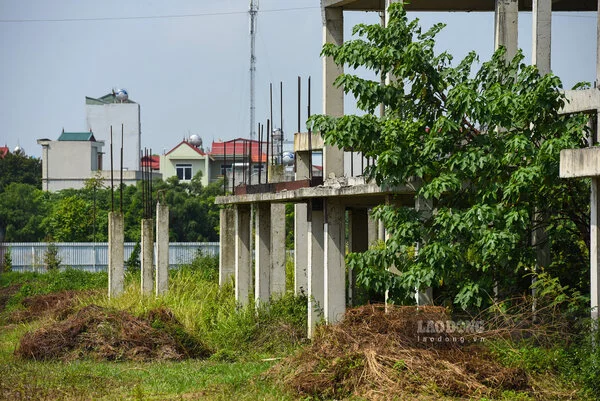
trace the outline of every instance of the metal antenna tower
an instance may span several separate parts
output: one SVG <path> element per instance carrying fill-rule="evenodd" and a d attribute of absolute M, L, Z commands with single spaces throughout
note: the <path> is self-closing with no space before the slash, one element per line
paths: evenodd
<path fill-rule="evenodd" d="M 258 0 L 250 0 L 250 8 L 249 12 L 250 16 L 250 46 L 251 50 L 250 55 L 250 139 L 255 139 L 255 86 L 256 64 L 255 45 L 257 29 L 257 16 L 259 7 Z"/>

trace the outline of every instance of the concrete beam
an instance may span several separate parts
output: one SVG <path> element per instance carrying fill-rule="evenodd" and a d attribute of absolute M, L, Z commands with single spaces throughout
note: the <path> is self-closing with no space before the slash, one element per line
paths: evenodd
<path fill-rule="evenodd" d="M 114 212 L 109 212 L 108 221 L 108 294 L 109 298 L 118 296 L 123 293 L 124 285 L 124 221 L 122 213 Z"/>
<path fill-rule="evenodd" d="M 285 218 L 285 204 L 275 203 L 271 205 L 271 262 L 270 285 L 270 290 L 271 296 L 285 294 L 286 276 L 286 241 Z"/>
<path fill-rule="evenodd" d="M 600 108 L 600 88 L 590 88 L 592 89 L 580 90 L 568 90 L 564 92 L 568 100 L 559 112 L 561 114 L 566 114 L 584 112 L 596 113 Z"/>
<path fill-rule="evenodd" d="M 271 269 L 271 256 L 270 252 L 271 248 L 271 205 L 267 203 L 258 203 L 255 209 L 255 300 L 257 304 L 269 301 L 271 287 L 270 283 Z"/>
<path fill-rule="evenodd" d="M 487 12 L 494 11 L 495 0 L 458 0 L 454 1 L 442 0 L 420 0 L 418 1 L 413 1 L 405 5 L 406 10 L 411 11 L 455 11 L 474 12 L 472 11 Z M 323 7 L 341 7 L 345 10 L 352 11 L 383 11 L 385 0 L 322 0 Z M 594 0 L 553 0 L 553 7 L 554 11 L 596 11 L 598 3 Z M 532 11 L 532 0 L 518 0 L 519 11 Z"/>
<path fill-rule="evenodd" d="M 219 262 L 219 285 L 222 286 L 230 280 L 234 276 L 235 270 L 235 210 L 228 208 L 220 210 L 220 239 Z"/>
<path fill-rule="evenodd" d="M 565 149 L 560 152 L 560 177 L 563 178 L 588 177 L 600 176 L 600 147 L 590 147 L 592 148 L 574 149 Z"/>
<path fill-rule="evenodd" d="M 311 202 L 308 206 L 308 264 L 307 268 L 308 284 L 308 337 L 311 338 L 314 332 L 316 326 L 323 318 L 324 296 L 324 215 L 321 201 Z"/>
<path fill-rule="evenodd" d="M 236 205 L 235 210 L 235 300 L 244 307 L 248 304 L 252 286 L 252 270 L 251 247 L 251 207 L 248 205 Z"/>
<path fill-rule="evenodd" d="M 323 139 L 321 135 L 316 133 L 311 133 L 310 138 L 310 145 L 309 142 L 309 133 L 296 133 L 294 136 L 294 152 L 300 152 L 320 150 L 324 147 L 324 143 Z"/>
<path fill-rule="evenodd" d="M 512 60 L 516 54 L 518 47 L 518 0 L 496 0 L 495 15 L 495 50 L 502 46 L 506 48 L 505 56 L 508 61 Z"/>
<path fill-rule="evenodd" d="M 334 85 L 335 79 L 343 73 L 343 67 L 336 65 L 332 57 L 323 57 L 323 113 L 331 116 L 340 117 L 344 115 L 344 96 L 343 89 Z M 343 31 L 344 25 L 343 12 L 343 8 L 325 8 L 323 11 L 323 43 L 328 44 L 343 45 Z M 332 146 L 327 146 L 323 148 L 323 169 L 325 178 L 330 177 L 330 175 L 341 178 L 344 174 L 344 163 L 343 150 Z"/>
<path fill-rule="evenodd" d="M 151 219 L 142 219 L 141 224 L 141 293 L 144 295 L 152 295 L 154 288 L 154 234 L 153 229 L 154 221 Z"/>
<path fill-rule="evenodd" d="M 294 289 L 295 295 L 308 294 L 308 281 L 307 277 L 308 261 L 308 228 L 307 203 L 299 203 L 294 205 L 295 209 L 294 216 Z"/>
<path fill-rule="evenodd" d="M 551 72 L 551 38 L 552 16 L 552 0 L 533 0 L 532 25 L 533 30 L 532 39 L 532 64 L 536 65 L 542 76 Z"/>
<path fill-rule="evenodd" d="M 155 288 L 155 294 L 158 296 L 167 292 L 168 288 L 169 251 L 169 209 L 167 204 L 161 203 L 157 203 L 156 216 L 156 265 Z"/>
<path fill-rule="evenodd" d="M 414 195 L 416 187 L 411 184 L 393 187 L 384 185 L 380 186 L 372 183 L 367 184 L 326 186 L 311 187 L 274 193 L 267 192 L 265 193 L 237 195 L 233 196 L 218 196 L 215 200 L 215 204 L 230 204 L 249 203 L 272 202 L 281 202 L 286 203 L 304 201 L 315 198 L 336 197 L 345 197 L 358 200 L 362 199 L 365 205 L 376 205 L 382 203 L 378 197 L 383 197 L 387 194 L 399 194 Z M 354 179 L 358 180 L 359 176 Z"/>
<path fill-rule="evenodd" d="M 345 210 L 342 204 L 338 199 L 331 198 L 324 201 L 325 222 L 324 227 L 324 317 L 328 323 L 337 323 L 343 318 L 346 309 L 345 278 Z"/>

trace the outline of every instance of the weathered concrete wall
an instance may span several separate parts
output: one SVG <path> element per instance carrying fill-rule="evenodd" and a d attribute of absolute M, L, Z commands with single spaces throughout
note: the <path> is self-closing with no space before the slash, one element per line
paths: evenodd
<path fill-rule="evenodd" d="M 108 263 L 108 294 L 109 298 L 118 296 L 123 293 L 124 279 L 124 221 L 122 213 L 114 212 L 109 212 L 108 221 L 109 260 Z"/>
<path fill-rule="evenodd" d="M 220 241 L 219 264 L 219 285 L 221 286 L 231 280 L 235 273 L 235 212 L 233 208 L 220 209 Z"/>
<path fill-rule="evenodd" d="M 236 234 L 235 251 L 235 297 L 237 302 L 244 306 L 248 304 L 252 288 L 252 270 L 251 247 L 251 207 L 248 205 L 237 205 L 235 211 L 235 230 Z"/>
<path fill-rule="evenodd" d="M 590 147 L 592 148 L 576 149 L 566 149 L 561 151 L 560 156 L 560 178 L 587 177 L 600 176 L 600 147 Z"/>
<path fill-rule="evenodd" d="M 141 292 L 145 295 L 152 295 L 154 288 L 154 234 L 153 229 L 154 221 L 151 219 L 142 219 L 141 224 Z"/>
<path fill-rule="evenodd" d="M 169 210 L 168 205 L 159 202 L 157 205 L 156 214 L 156 264 L 155 287 L 155 294 L 158 296 L 167 292 L 168 288 L 169 247 Z"/>

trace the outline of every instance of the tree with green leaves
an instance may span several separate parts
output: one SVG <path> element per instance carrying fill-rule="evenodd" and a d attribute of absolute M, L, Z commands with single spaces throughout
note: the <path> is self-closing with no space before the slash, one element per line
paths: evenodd
<path fill-rule="evenodd" d="M 341 74 L 335 83 L 356 98 L 358 107 L 367 113 L 361 116 L 349 115 L 337 118 L 323 115 L 313 116 L 309 121 L 309 127 L 322 133 L 327 144 L 353 150 L 376 160 L 364 173 L 368 178 L 389 186 L 413 185 L 416 198 L 433 205 L 430 213 L 391 204 L 376 207 L 375 218 L 382 220 L 390 236 L 384 245 L 361 254 L 350 254 L 347 259 L 348 265 L 357 269 L 359 281 L 387 289 L 397 301 L 411 297 L 416 288 L 435 287 L 437 296 L 465 307 L 484 304 L 496 287 L 501 297 L 526 292 L 536 260 L 531 238 L 540 223 L 535 215 L 546 216 L 545 229 L 552 254 L 552 264 L 543 268 L 573 287 L 585 288 L 587 275 L 588 210 L 589 190 L 585 182 L 559 179 L 559 151 L 584 146 L 585 117 L 560 115 L 558 111 L 566 102 L 560 79 L 552 74 L 541 76 L 536 67 L 524 64 L 520 51 L 513 60 L 506 60 L 504 48 L 496 51 L 490 60 L 480 64 L 475 52 L 454 65 L 447 51 L 437 54 L 434 49 L 435 37 L 444 27 L 440 23 L 424 32 L 416 20 L 410 21 L 401 3 L 390 5 L 388 26 L 360 24 L 353 29 L 358 38 L 339 45 L 326 44 L 321 55 L 333 58 L 338 65 L 367 68 L 378 77 L 390 76 L 389 83 L 382 85 L 379 79 L 367 79 L 351 74 Z M 386 271 L 392 265 L 403 273 L 397 276 Z M 381 103 L 385 106 L 384 116 L 375 116 Z"/>
<path fill-rule="evenodd" d="M 40 159 L 32 157 L 30 157 L 20 153 L 12 153 L 8 152 L 3 158 L 0 158 L 0 192 L 4 191 L 7 186 L 11 183 L 18 183 L 29 184 L 41 190 L 42 165 Z"/>

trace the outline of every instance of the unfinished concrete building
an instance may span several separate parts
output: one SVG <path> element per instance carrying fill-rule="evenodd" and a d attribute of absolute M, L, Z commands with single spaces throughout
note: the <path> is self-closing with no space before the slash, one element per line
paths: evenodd
<path fill-rule="evenodd" d="M 346 231 L 349 238 L 348 251 L 365 251 L 372 240 L 385 237 L 384 231 L 369 219 L 368 212 L 372 207 L 391 200 L 392 194 L 395 202 L 418 208 L 428 207 L 427 203 L 415 199 L 415 190 L 409 186 L 391 188 L 364 181 L 361 169 L 354 167 L 371 161 L 334 147 L 323 146 L 323 140 L 316 134 L 296 133 L 295 139 L 296 174 L 294 182 L 272 182 L 259 186 L 246 186 L 235 188 L 234 195 L 217 198 L 217 203 L 228 206 L 221 210 L 221 239 L 220 282 L 224 283 L 233 277 L 235 281 L 235 295 L 240 304 L 246 304 L 251 295 L 259 302 L 267 301 L 269 297 L 285 291 L 285 203 L 295 204 L 295 289 L 297 293 L 303 291 L 309 296 L 309 334 L 320 319 L 333 324 L 341 319 L 352 296 L 348 289 L 344 257 L 346 252 Z M 598 0 L 413 0 L 405 7 L 409 11 L 471 11 L 495 13 L 495 46 L 505 46 L 509 58 L 516 54 L 518 46 L 518 11 L 533 11 L 533 61 L 542 73 L 550 72 L 551 36 L 552 11 L 595 11 L 598 7 Z M 344 40 L 344 13 L 355 11 L 384 12 L 391 0 L 322 0 L 323 42 L 341 44 Z M 344 115 L 344 95 L 342 89 L 334 86 L 333 82 L 342 71 L 330 58 L 323 58 L 323 113 L 334 116 Z M 310 154 L 316 149 L 323 150 L 323 181 L 311 177 Z M 585 103 L 584 109 L 589 110 L 588 102 L 598 98 L 598 87 L 590 90 L 593 94 L 571 93 L 573 111 L 578 111 L 577 102 Z M 426 293 L 416 302 L 430 302 Z M 599 106 L 595 102 L 592 109 L 597 110 Z M 251 238 L 253 226 L 255 238 Z"/>

